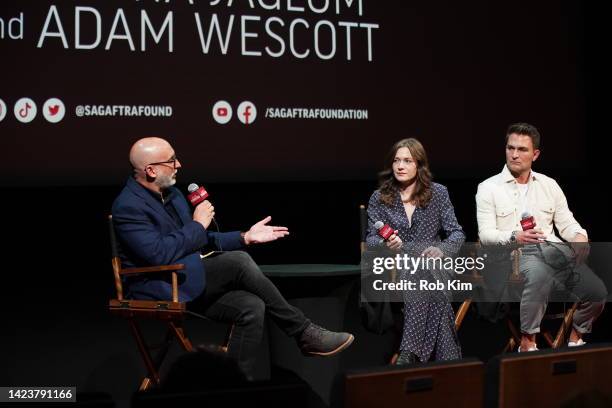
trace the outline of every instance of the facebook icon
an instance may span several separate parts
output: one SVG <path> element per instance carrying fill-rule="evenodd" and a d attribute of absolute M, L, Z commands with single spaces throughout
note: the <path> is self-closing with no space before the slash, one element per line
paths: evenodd
<path fill-rule="evenodd" d="M 238 106 L 237 113 L 239 119 L 243 124 L 248 125 L 252 124 L 255 120 L 257 115 L 257 111 L 255 106 L 252 102 L 244 101 Z"/>

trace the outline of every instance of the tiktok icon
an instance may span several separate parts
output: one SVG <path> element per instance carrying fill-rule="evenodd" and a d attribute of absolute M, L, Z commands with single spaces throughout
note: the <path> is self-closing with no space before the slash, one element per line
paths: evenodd
<path fill-rule="evenodd" d="M 18 120 L 23 123 L 28 123 L 32 121 L 36 117 L 37 113 L 37 107 L 33 100 L 29 98 L 25 97 L 17 101 L 14 107 L 14 114 L 17 119 Z"/>
<path fill-rule="evenodd" d="M 237 113 L 239 119 L 243 124 L 248 125 L 252 124 L 255 120 L 257 115 L 257 111 L 255 106 L 252 102 L 244 101 L 238 106 Z"/>

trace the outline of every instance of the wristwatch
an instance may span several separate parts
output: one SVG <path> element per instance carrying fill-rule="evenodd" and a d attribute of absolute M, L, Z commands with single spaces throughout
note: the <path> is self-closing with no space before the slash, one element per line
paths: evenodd
<path fill-rule="evenodd" d="M 517 242 L 516 235 L 518 231 L 514 230 L 514 232 L 513 230 L 510 237 L 510 241 L 513 245 L 514 244 Z"/>

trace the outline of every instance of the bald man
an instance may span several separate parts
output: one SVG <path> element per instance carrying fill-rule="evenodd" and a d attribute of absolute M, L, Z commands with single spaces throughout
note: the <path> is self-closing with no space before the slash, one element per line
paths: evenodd
<path fill-rule="evenodd" d="M 171 145 L 165 139 L 149 137 L 138 140 L 130 150 L 130 161 L 133 168 L 133 175 L 113 204 L 112 211 L 115 227 L 122 251 L 121 258 L 123 267 L 131 267 L 182 263 L 186 268 L 179 272 L 179 301 L 187 302 L 188 308 L 216 320 L 235 323 L 228 351 L 248 375 L 252 374 L 255 362 L 254 357 L 262 338 L 264 314 L 269 315 L 287 335 L 294 337 L 303 353 L 309 355 L 331 356 L 347 348 L 353 341 L 352 334 L 331 332 L 311 323 L 300 310 L 290 305 L 247 253 L 239 250 L 246 246 L 273 241 L 289 234 L 286 227 L 268 225 L 272 217 L 265 218 L 244 232 L 213 232 L 208 229 L 215 214 L 213 205 L 206 199 L 192 211 L 181 191 L 173 187 L 181 165 Z M 135 299 L 153 299 L 166 300 L 171 298 L 171 285 L 166 278 L 137 277 L 126 281 L 127 297 Z M 223 249 L 218 255 L 202 258 L 200 254 Z"/>

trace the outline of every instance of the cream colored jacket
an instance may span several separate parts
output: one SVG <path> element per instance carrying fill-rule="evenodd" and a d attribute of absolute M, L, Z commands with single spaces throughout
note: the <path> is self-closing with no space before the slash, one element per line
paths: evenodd
<path fill-rule="evenodd" d="M 521 208 L 520 197 L 516 180 L 505 165 L 502 172 L 490 178 L 479 184 L 476 196 L 478 229 L 480 242 L 485 245 L 509 243 L 512 231 L 520 231 Z M 546 240 L 556 242 L 562 241 L 554 234 L 554 225 L 563 239 L 567 241 L 572 241 L 578 232 L 587 237 L 587 232 L 578 223 L 569 209 L 566 198 L 562 190 L 555 180 L 542 174 L 531 171 L 526 199 L 527 205 L 536 222 L 536 229 L 540 229 L 546 236 Z"/>

